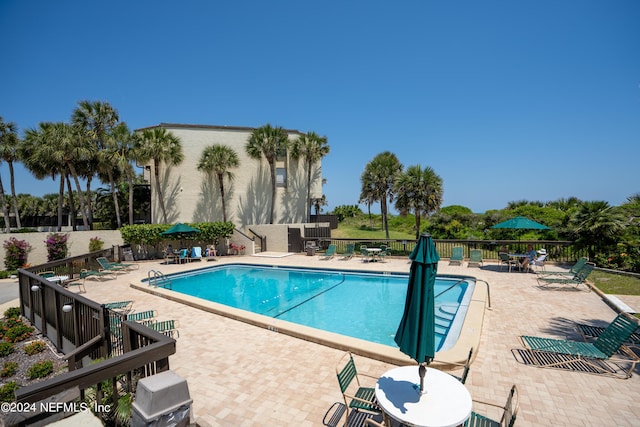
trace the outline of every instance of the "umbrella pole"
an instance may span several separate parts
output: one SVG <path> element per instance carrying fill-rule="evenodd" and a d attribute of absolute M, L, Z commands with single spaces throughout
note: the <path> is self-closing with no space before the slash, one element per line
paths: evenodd
<path fill-rule="evenodd" d="M 426 373 L 426 368 L 422 362 L 419 366 L 420 387 L 420 393 L 422 394 L 424 391 L 424 380 Z"/>

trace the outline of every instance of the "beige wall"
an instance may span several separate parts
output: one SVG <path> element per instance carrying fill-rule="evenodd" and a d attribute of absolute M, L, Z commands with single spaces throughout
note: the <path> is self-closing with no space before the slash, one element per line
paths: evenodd
<path fill-rule="evenodd" d="M 106 249 L 116 245 L 122 246 L 124 243 L 118 230 L 97 230 L 95 231 L 78 231 L 60 234 L 69 234 L 68 242 L 69 256 L 74 256 L 83 254 L 89 252 L 89 242 L 92 237 L 100 237 L 104 243 L 103 249 Z M 45 241 L 51 232 L 38 232 L 36 233 L 21 233 L 3 234 L 1 238 L 3 245 L 0 245 L 0 269 L 4 269 L 5 251 L 3 243 L 13 237 L 19 240 L 27 241 L 31 245 L 32 250 L 28 255 L 28 263 L 32 265 L 42 264 L 47 262 L 47 254 Z"/>
<path fill-rule="evenodd" d="M 235 176 L 232 182 L 225 181 L 225 194 L 228 220 L 233 222 L 239 227 L 249 224 L 263 224 L 269 221 L 271 197 L 271 186 L 269 166 L 266 160 L 259 161 L 251 158 L 246 154 L 245 146 L 254 128 L 162 124 L 162 126 L 181 139 L 185 161 L 169 170 L 163 165 L 160 169 L 161 185 L 167 210 L 167 223 L 221 221 L 223 217 L 217 179 L 197 170 L 197 165 L 205 147 L 215 144 L 224 144 L 234 149 L 238 155 L 241 165 L 232 171 Z M 306 218 L 306 172 L 302 161 L 287 160 L 276 165 L 287 167 L 287 188 L 277 188 L 274 224 L 304 222 Z M 150 179 L 152 191 L 152 223 L 164 223 L 158 201 L 153 168 L 144 174 Z M 322 196 L 322 183 L 321 164 L 317 163 L 312 172 L 311 198 Z M 301 132 L 288 130 L 291 141 L 299 136 Z"/>

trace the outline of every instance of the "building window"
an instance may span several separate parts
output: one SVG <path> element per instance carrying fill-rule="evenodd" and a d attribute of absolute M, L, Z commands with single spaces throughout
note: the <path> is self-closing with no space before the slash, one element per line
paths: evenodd
<path fill-rule="evenodd" d="M 286 188 L 287 186 L 287 172 L 286 168 L 282 168 L 278 167 L 280 168 L 276 168 L 276 187 L 281 187 Z"/>

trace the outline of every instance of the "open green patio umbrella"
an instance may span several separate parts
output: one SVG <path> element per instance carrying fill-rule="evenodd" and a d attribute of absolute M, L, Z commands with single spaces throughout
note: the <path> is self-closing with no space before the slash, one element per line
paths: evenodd
<path fill-rule="evenodd" d="M 546 230 L 551 228 L 525 217 L 518 216 L 505 221 L 494 225 L 490 228 L 497 229 L 519 229 Z"/>
<path fill-rule="evenodd" d="M 426 371 L 424 364 L 430 364 L 435 354 L 435 306 L 434 287 L 436 278 L 438 262 L 440 258 L 430 234 L 422 234 L 416 246 L 410 255 L 411 263 L 404 313 L 394 339 L 401 351 L 417 361 L 419 365 L 420 385 L 420 393 L 424 391 L 424 378 Z"/>
<path fill-rule="evenodd" d="M 182 223 L 178 223 L 161 233 L 159 233 L 163 236 L 168 237 L 172 237 L 181 240 L 181 245 L 184 246 L 182 240 L 185 236 L 189 236 L 200 233 L 200 230 Z"/>

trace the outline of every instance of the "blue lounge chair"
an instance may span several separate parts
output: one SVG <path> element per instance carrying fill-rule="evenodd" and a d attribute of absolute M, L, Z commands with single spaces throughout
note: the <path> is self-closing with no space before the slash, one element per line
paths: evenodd
<path fill-rule="evenodd" d="M 113 264 L 105 257 L 97 257 L 96 260 L 100 266 L 104 271 L 108 271 L 116 273 L 114 274 L 127 272 L 128 269 L 126 267 Z"/>
<path fill-rule="evenodd" d="M 469 260 L 467 265 L 468 267 L 475 266 L 479 267 L 483 265 L 482 252 L 480 249 L 473 249 L 470 251 L 470 255 Z"/>
<path fill-rule="evenodd" d="M 538 283 L 542 286 L 547 287 L 552 284 L 564 286 L 573 286 L 577 288 L 580 285 L 584 285 L 589 292 L 592 289 L 586 284 L 586 280 L 595 267 L 595 264 L 586 262 L 582 267 L 573 277 L 570 277 L 559 275 L 548 276 L 544 275 L 539 275 L 537 278 Z"/>

